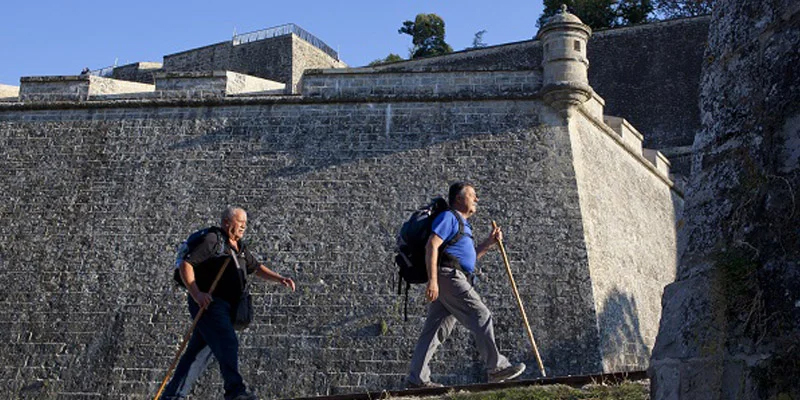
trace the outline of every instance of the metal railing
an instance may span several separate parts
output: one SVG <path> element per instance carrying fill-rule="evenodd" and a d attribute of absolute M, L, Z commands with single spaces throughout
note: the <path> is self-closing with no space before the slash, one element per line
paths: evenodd
<path fill-rule="evenodd" d="M 283 25 L 261 30 L 235 35 L 233 37 L 232 42 L 234 46 L 247 43 L 276 37 L 286 35 L 293 33 L 337 60 L 339 60 L 338 53 L 318 38 L 302 28 L 293 23 Z"/>

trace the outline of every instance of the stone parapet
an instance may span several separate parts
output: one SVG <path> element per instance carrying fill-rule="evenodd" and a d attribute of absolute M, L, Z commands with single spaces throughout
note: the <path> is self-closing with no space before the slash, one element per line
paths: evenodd
<path fill-rule="evenodd" d="M 630 123 L 623 118 L 611 116 L 603 116 L 602 120 L 595 117 L 593 112 L 590 107 L 585 107 L 588 102 L 579 108 L 583 115 L 589 119 L 596 127 L 600 128 L 597 133 L 603 132 L 610 137 L 623 149 L 647 169 L 673 189 L 677 194 L 682 196 L 683 191 L 674 184 L 669 170 L 670 164 L 669 160 L 660 152 L 642 147 L 643 135 L 636 130 Z"/>
<path fill-rule="evenodd" d="M 517 71 L 402 72 L 398 73 L 380 72 L 365 68 L 349 70 L 315 70 L 307 71 L 303 78 L 302 93 L 304 97 L 336 100 L 375 99 L 394 99 L 409 98 L 413 99 L 472 98 L 529 97 L 536 96 L 541 86 L 541 72 L 537 70 Z"/>
<path fill-rule="evenodd" d="M 19 100 L 25 102 L 75 101 L 86 101 L 95 96 L 114 95 L 149 92 L 154 91 L 154 86 L 150 85 L 107 78 L 87 75 L 77 76 L 46 76 L 22 77 L 19 95 Z"/>
<path fill-rule="evenodd" d="M 197 71 L 195 72 L 160 72 L 155 75 L 156 83 L 156 91 L 162 97 L 192 97 L 196 96 L 205 97 L 223 97 L 227 95 L 254 94 L 284 94 L 285 84 L 234 72 L 230 71 Z"/>
<path fill-rule="evenodd" d="M 628 121 L 623 118 L 611 116 L 603 116 L 604 123 L 610 127 L 621 139 L 623 144 L 636 154 L 644 155 L 642 148 L 642 143 L 645 137 L 635 129 Z"/>
<path fill-rule="evenodd" d="M 649 161 L 665 176 L 669 176 L 669 171 L 671 163 L 669 161 L 660 151 L 652 149 L 648 149 L 644 148 L 643 151 L 643 156 Z"/>

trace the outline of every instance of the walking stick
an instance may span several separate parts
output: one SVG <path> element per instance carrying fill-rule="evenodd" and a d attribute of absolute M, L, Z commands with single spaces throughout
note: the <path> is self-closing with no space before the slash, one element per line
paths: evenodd
<path fill-rule="evenodd" d="M 546 377 L 546 373 L 536 344 L 529 324 L 528 319 L 513 276 L 505 249 L 502 240 L 498 240 L 499 246 L 511 284 L 513 292 L 516 298 L 527 332 L 533 350 L 541 373 L 543 377 Z M 492 220 L 492 225 L 494 229 L 497 229 L 497 224 Z"/>
<path fill-rule="evenodd" d="M 170 367 L 167 372 L 166 376 L 162 382 L 154 400 L 159 400 L 160 397 L 168 382 L 170 377 L 178 362 L 180 357 L 186 346 L 199 320 L 207 307 L 202 307 L 195 317 L 191 326 L 184 336 L 180 347 L 174 358 Z M 227 258 L 224 262 L 220 270 L 216 276 L 208 292 L 209 294 L 213 292 L 218 282 L 222 276 L 231 258 Z"/>

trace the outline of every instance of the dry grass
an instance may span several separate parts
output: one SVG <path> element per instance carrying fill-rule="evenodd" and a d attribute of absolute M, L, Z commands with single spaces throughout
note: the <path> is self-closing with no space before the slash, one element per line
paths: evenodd
<path fill-rule="evenodd" d="M 442 396 L 420 397 L 395 397 L 391 399 L 402 400 L 649 400 L 649 392 L 647 384 L 639 382 L 627 382 L 619 385 L 588 385 L 582 388 L 578 389 L 562 385 L 534 386 L 528 387 L 475 393 L 459 392 L 452 392 Z"/>

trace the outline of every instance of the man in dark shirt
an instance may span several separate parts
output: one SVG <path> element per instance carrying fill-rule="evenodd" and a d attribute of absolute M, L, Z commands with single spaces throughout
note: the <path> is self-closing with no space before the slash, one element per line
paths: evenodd
<path fill-rule="evenodd" d="M 242 208 L 230 207 L 223 212 L 220 229 L 211 229 L 193 248 L 189 248 L 179 267 L 180 277 L 188 291 L 188 303 L 190 314 L 194 318 L 201 308 L 206 309 L 198 322 L 187 348 L 161 398 L 163 400 L 181 399 L 187 395 L 193 384 L 209 363 L 212 354 L 218 361 L 223 379 L 226 400 L 254 400 L 256 396 L 248 392 L 238 369 L 238 340 L 231 320 L 232 310 L 235 310 L 242 291 L 242 279 L 253 273 L 263 279 L 280 283 L 294 291 L 296 286 L 291 278 L 284 277 L 261 264 L 247 249 L 242 239 L 247 226 L 247 214 Z M 213 293 L 208 292 L 215 278 L 227 259 L 231 259 Z"/>
<path fill-rule="evenodd" d="M 518 377 L 525 369 L 525 364 L 520 363 L 513 365 L 500 353 L 495 342 L 491 313 L 473 287 L 471 282 L 477 261 L 502 239 L 502 233 L 499 228 L 494 229 L 489 237 L 475 248 L 471 225 L 467 221 L 477 210 L 478 199 L 474 187 L 466 182 L 458 182 L 450 186 L 449 197 L 450 211 L 443 212 L 434 219 L 426 249 L 426 263 L 429 279 L 426 290 L 426 297 L 430 302 L 426 320 L 413 354 L 407 384 L 409 388 L 442 387 L 437 383 L 431 382 L 428 364 L 439 345 L 447 338 L 458 321 L 473 333 L 480 356 L 486 368 L 489 382 L 500 382 Z M 439 253 L 440 246 L 458 233 L 460 223 L 464 225 L 462 237 Z"/>

